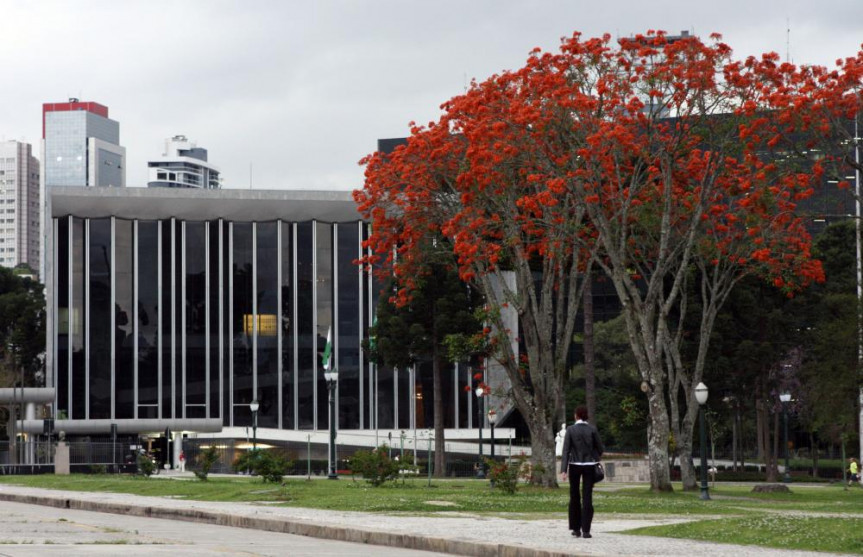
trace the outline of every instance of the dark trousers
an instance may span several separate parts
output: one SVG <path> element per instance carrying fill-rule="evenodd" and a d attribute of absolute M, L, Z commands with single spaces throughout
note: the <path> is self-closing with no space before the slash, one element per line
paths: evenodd
<path fill-rule="evenodd" d="M 570 464 L 568 468 L 568 476 L 570 484 L 569 525 L 570 530 L 580 530 L 586 533 L 590 531 L 594 510 L 592 500 L 593 487 L 595 482 L 595 465 L 576 465 Z M 583 478 L 583 491 L 580 490 L 580 484 Z"/>

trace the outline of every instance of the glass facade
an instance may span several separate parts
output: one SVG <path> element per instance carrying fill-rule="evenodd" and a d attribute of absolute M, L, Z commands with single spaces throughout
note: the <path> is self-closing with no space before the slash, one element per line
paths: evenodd
<path fill-rule="evenodd" d="M 325 429 L 329 426 L 328 399 L 322 357 L 329 333 L 339 377 L 336 405 L 338 426 L 341 430 L 428 426 L 433 422 L 429 371 L 375 369 L 362 350 L 362 340 L 367 339 L 380 284 L 356 264 L 369 228 L 360 221 L 333 223 L 314 221 L 233 222 L 225 220 L 130 220 L 114 217 L 88 219 L 66 216 L 53 219 L 55 347 L 51 363 L 57 394 L 57 410 L 74 419 L 221 418 L 224 426 L 251 427 L 250 401 L 259 400 L 258 427 L 300 430 Z M 460 374 L 447 370 L 447 427 L 469 423 L 467 398 L 460 392 L 468 373 L 463 367 Z"/>
<path fill-rule="evenodd" d="M 83 110 L 45 112 L 45 183 L 49 185 L 71 186 L 106 185 L 124 186 L 122 166 L 124 157 L 123 153 L 101 148 L 91 149 L 88 142 L 92 138 L 114 146 L 119 146 L 119 123 L 94 113 Z M 98 166 L 98 183 L 91 183 L 96 178 L 90 176 L 88 167 Z M 89 157 L 95 157 L 95 161 L 90 161 Z"/>

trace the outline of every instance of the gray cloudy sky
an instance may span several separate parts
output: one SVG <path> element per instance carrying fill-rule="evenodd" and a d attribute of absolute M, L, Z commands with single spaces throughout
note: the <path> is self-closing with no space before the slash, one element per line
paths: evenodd
<path fill-rule="evenodd" d="M 121 142 L 127 149 L 127 185 L 138 186 L 147 183 L 146 161 L 161 154 L 164 138 L 182 133 L 210 151 L 210 160 L 221 168 L 227 188 L 249 188 L 251 163 L 255 189 L 353 189 L 362 185 L 362 171 L 356 161 L 375 148 L 377 138 L 405 136 L 408 121 L 426 122 L 437 117 L 439 104 L 463 90 L 467 78 L 482 79 L 500 70 L 520 67 L 534 46 L 555 50 L 561 37 L 577 30 L 586 35 L 629 35 L 653 28 L 676 33 L 685 28 L 704 37 L 718 31 L 739 57 L 771 50 L 786 54 L 786 19 L 791 27 L 790 54 L 795 63 L 831 64 L 838 57 L 854 55 L 863 41 L 863 0 L 725 0 L 717 3 L 692 0 L 497 0 L 453 0 L 161 1 L 44 1 L 0 0 L 0 68 L 3 76 L 0 109 L 0 138 L 30 141 L 38 157 L 42 102 L 61 102 L 72 96 L 105 104 L 121 126 Z"/>

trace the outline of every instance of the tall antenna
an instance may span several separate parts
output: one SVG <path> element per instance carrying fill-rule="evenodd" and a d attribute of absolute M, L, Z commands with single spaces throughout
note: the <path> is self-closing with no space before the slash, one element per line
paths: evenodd
<path fill-rule="evenodd" d="M 790 56 L 790 34 L 791 30 L 790 27 L 790 19 L 786 17 L 786 63 L 791 63 Z"/>

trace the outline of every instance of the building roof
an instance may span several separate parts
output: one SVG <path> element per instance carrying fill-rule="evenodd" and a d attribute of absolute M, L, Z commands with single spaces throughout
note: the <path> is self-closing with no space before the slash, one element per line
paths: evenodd
<path fill-rule="evenodd" d="M 51 112 L 82 111 L 90 112 L 108 119 L 108 107 L 95 102 L 88 102 L 90 101 L 81 102 L 77 99 L 69 99 L 69 102 L 53 103 L 43 103 L 43 112 L 42 119 L 43 129 L 42 138 L 46 138 L 45 131 L 45 127 L 46 113 Z"/>
<path fill-rule="evenodd" d="M 290 190 L 239 190 L 233 189 L 209 190 L 177 188 L 94 188 L 50 187 L 48 193 L 49 211 L 52 217 L 71 215 L 84 218 L 100 218 L 112 216 L 129 219 L 154 220 L 174 217 L 185 220 L 211 220 L 220 218 L 236 221 L 269 221 L 279 219 L 296 222 L 315 220 L 327 222 L 347 222 L 361 219 L 350 191 Z"/>

